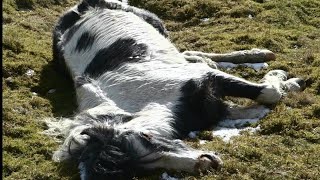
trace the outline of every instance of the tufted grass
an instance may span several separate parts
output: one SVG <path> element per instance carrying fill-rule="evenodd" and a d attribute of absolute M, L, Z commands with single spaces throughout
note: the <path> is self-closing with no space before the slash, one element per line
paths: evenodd
<path fill-rule="evenodd" d="M 255 81 L 260 79 L 268 70 L 275 69 L 282 69 L 288 71 L 290 77 L 296 76 L 304 78 L 308 84 L 305 91 L 301 93 L 291 93 L 275 106 L 271 107 L 273 111 L 259 123 L 261 130 L 258 134 L 252 135 L 245 133 L 241 136 L 237 137 L 230 143 L 226 143 L 216 137 L 210 138 L 208 143 L 200 146 L 196 139 L 187 141 L 191 146 L 201 149 L 213 150 L 220 153 L 225 165 L 222 170 L 209 172 L 198 176 L 188 174 L 172 172 L 171 175 L 188 179 L 318 179 L 320 175 L 320 33 L 320 0 L 281 0 L 277 1 L 265 0 L 130 0 L 131 4 L 145 8 L 157 14 L 163 19 L 170 32 L 170 37 L 180 50 L 197 50 L 209 52 L 229 52 L 235 50 L 255 48 L 267 48 L 277 53 L 277 60 L 270 63 L 268 69 L 257 72 L 253 70 L 241 67 L 227 72 Z M 58 147 L 58 143 L 39 133 L 46 128 L 40 120 L 47 117 L 71 116 L 76 110 L 75 95 L 70 83 L 65 77 L 54 70 L 52 62 L 51 45 L 51 34 L 52 28 L 60 14 L 77 2 L 73 0 L 3 0 L 3 73 L 2 77 L 3 103 L 3 162 L 2 179 L 79 179 L 76 168 L 69 165 L 62 166 L 51 161 L 52 152 Z M 162 170 L 150 175 L 135 179 L 159 179 Z M 208 138 L 207 133 L 202 133 L 201 138 Z M 26 74 L 31 71 L 32 77 Z"/>

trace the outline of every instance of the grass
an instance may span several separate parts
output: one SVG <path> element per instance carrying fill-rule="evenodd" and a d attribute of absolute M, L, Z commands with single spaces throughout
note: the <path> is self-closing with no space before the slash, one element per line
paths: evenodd
<path fill-rule="evenodd" d="M 226 52 L 257 47 L 270 49 L 277 54 L 277 60 L 269 63 L 269 68 L 259 72 L 241 67 L 227 72 L 255 81 L 260 79 L 269 69 L 281 69 L 288 71 L 290 77 L 296 76 L 304 78 L 308 84 L 305 91 L 301 93 L 291 93 L 275 106 L 272 107 L 272 112 L 259 123 L 261 130 L 258 134 L 252 135 L 245 133 L 241 136 L 237 137 L 230 143 L 226 143 L 215 137 L 211 138 L 204 133 L 199 137 L 211 140 L 204 145 L 199 145 L 198 141 L 187 141 L 191 146 L 201 149 L 214 150 L 221 154 L 225 164 L 223 170 L 210 172 L 197 176 L 180 173 L 170 174 L 188 179 L 318 179 L 320 175 L 320 59 L 320 0 L 282 0 L 276 1 L 258 0 L 130 0 L 131 4 L 145 8 L 157 14 L 163 19 L 170 32 L 170 37 L 180 50 L 196 50 L 210 52 Z M 46 128 L 40 120 L 47 117 L 71 116 L 76 109 L 75 96 L 71 85 L 63 76 L 54 70 L 52 61 L 51 46 L 51 34 L 52 28 L 60 15 L 68 8 L 75 4 L 75 0 L 3 0 L 3 73 L 2 77 L 3 99 L 3 166 L 2 179 L 79 179 L 75 166 L 62 166 L 51 161 L 52 152 L 58 147 L 58 143 L 39 133 Z M 151 175 L 135 179 L 158 179 L 161 171 Z M 25 74 L 30 70 L 34 71 L 32 76 Z"/>

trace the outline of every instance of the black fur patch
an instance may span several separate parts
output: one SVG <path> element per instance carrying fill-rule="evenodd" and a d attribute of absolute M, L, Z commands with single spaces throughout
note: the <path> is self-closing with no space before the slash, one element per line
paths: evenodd
<path fill-rule="evenodd" d="M 89 7 L 105 9 L 117 10 L 121 10 L 122 9 L 122 5 L 119 3 L 111 2 L 107 2 L 104 0 L 83 0 L 78 6 L 78 11 L 81 13 L 88 10 L 89 8 Z"/>
<path fill-rule="evenodd" d="M 123 7 L 122 4 L 111 2 L 107 2 L 103 0 L 85 0 L 79 5 L 78 6 L 78 10 L 81 14 L 82 13 L 87 10 L 89 6 L 97 8 L 107 9 L 116 10 L 122 10 L 127 12 L 131 12 L 141 18 L 148 23 L 158 30 L 163 36 L 167 37 L 168 33 L 164 26 L 162 22 L 158 17 L 158 16 L 146 10 L 137 8 L 136 7 L 128 6 Z"/>
<path fill-rule="evenodd" d="M 221 119 L 227 115 L 226 109 L 227 105 L 223 102 L 223 98 L 226 96 L 242 97 L 246 98 L 255 99 L 261 94 L 261 90 L 265 87 L 263 86 L 258 86 L 249 84 L 245 82 L 212 73 L 208 73 L 201 81 L 190 80 L 181 88 L 182 96 L 179 100 L 180 103 L 177 105 L 175 113 L 177 120 L 174 125 L 175 128 L 179 130 L 180 133 L 186 135 L 191 131 L 196 131 L 209 129 L 216 125 Z"/>
<path fill-rule="evenodd" d="M 60 40 L 63 33 L 68 29 L 74 25 L 80 18 L 80 16 L 76 13 L 72 11 L 71 11 L 67 13 L 61 18 L 59 20 L 53 31 L 53 56 L 54 62 L 56 67 L 55 68 L 63 74 L 69 74 L 68 71 L 63 55 L 61 44 L 59 46 L 58 44 Z M 68 75 L 69 79 L 71 79 L 70 75 L 69 77 Z"/>
<path fill-rule="evenodd" d="M 85 74 L 91 77 L 97 77 L 103 73 L 109 70 L 113 70 L 113 69 L 118 67 L 120 64 L 128 62 L 136 62 L 142 59 L 145 55 L 147 51 L 147 46 L 144 44 L 137 44 L 135 40 L 130 38 L 127 38 L 123 39 L 119 39 L 108 47 L 100 50 L 89 64 L 85 70 L 84 74 Z"/>
<path fill-rule="evenodd" d="M 114 137 L 117 133 L 114 129 L 110 128 L 101 128 L 98 127 L 85 130 L 82 134 L 86 134 L 91 137 L 86 146 L 82 151 L 80 157 L 78 157 L 79 161 L 83 163 L 86 168 L 87 179 L 106 179 L 110 178 L 115 179 L 120 179 L 125 178 L 132 173 L 128 173 L 132 163 L 133 163 L 130 157 L 129 158 L 130 153 L 126 151 L 122 148 L 124 145 L 119 137 Z"/>
<path fill-rule="evenodd" d="M 95 40 L 95 36 L 93 35 L 89 32 L 84 32 L 78 40 L 75 50 L 79 52 L 79 51 L 83 51 L 92 47 L 92 45 Z"/>
<path fill-rule="evenodd" d="M 159 31 L 159 33 L 166 37 L 168 37 L 168 33 L 164 25 L 158 16 L 153 13 L 150 12 L 146 10 L 135 8 L 137 7 L 129 7 L 125 10 L 128 12 L 132 12 L 133 13 L 144 20 L 145 21 Z"/>
<path fill-rule="evenodd" d="M 253 100 L 257 98 L 261 93 L 261 92 L 264 87 L 265 86 L 258 86 L 246 83 L 245 81 L 240 81 L 235 79 L 229 78 L 227 78 L 223 76 L 215 76 L 215 81 L 217 81 L 217 85 L 220 87 L 222 96 L 228 96 L 239 97 L 248 98 Z"/>
<path fill-rule="evenodd" d="M 85 19 L 83 19 L 80 23 L 73 25 L 66 34 L 65 36 L 66 36 L 63 43 L 65 44 L 69 42 L 72 38 L 75 32 L 79 29 L 80 29 L 80 28 L 83 24 L 89 20 L 89 18 Z"/>
<path fill-rule="evenodd" d="M 185 136 L 191 131 L 207 130 L 211 128 L 219 122 L 226 114 L 226 106 L 222 99 L 221 91 L 217 85 L 217 81 L 210 74 L 199 81 L 194 80 L 190 80 L 181 88 L 182 96 L 179 100 L 179 103 L 176 107 L 175 114 L 177 119 L 173 125 L 178 130 L 180 135 Z"/>
<path fill-rule="evenodd" d="M 162 157 L 160 156 L 151 159 L 149 158 L 143 159 L 151 153 L 149 153 L 142 155 L 137 150 L 132 147 L 134 142 L 139 140 L 143 147 L 153 153 L 158 152 L 172 152 L 190 149 L 181 141 L 175 141 L 159 136 L 154 136 L 133 131 L 127 131 L 120 134 L 119 131 L 109 127 L 96 126 L 85 130 L 80 134 L 85 134 L 90 137 L 86 146 L 71 153 L 73 158 L 78 160 L 83 163 L 86 171 L 87 179 L 130 179 L 135 175 L 143 173 L 146 173 L 140 165 L 156 162 Z"/>
<path fill-rule="evenodd" d="M 54 31 L 56 32 L 57 31 L 61 32 L 62 35 L 67 29 L 68 29 L 76 23 L 80 18 L 79 14 L 78 14 L 75 12 L 71 11 L 67 13 L 58 21 L 57 26 L 56 26 Z"/>
<path fill-rule="evenodd" d="M 80 14 L 82 14 L 89 9 L 89 2 L 88 4 L 87 0 L 84 0 L 78 5 L 77 9 Z"/>
<path fill-rule="evenodd" d="M 143 19 L 150 24 L 160 32 L 160 34 L 161 34 L 166 37 L 168 37 L 168 33 L 165 27 L 164 26 L 164 25 L 161 21 L 161 20 L 152 16 L 143 16 Z"/>

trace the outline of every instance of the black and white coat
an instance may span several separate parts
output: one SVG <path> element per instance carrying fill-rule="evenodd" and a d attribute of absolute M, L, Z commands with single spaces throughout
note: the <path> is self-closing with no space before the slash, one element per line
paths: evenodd
<path fill-rule="evenodd" d="M 303 81 L 296 78 L 286 81 L 286 72 L 279 70 L 275 70 L 268 73 L 261 83 L 254 83 L 225 73 L 211 67 L 206 63 L 188 63 L 193 59 L 205 59 L 210 58 L 212 54 L 197 52 L 190 52 L 180 53 L 177 49 L 167 38 L 167 33 L 160 19 L 155 15 L 147 11 L 130 6 L 120 1 L 104 0 L 84 0 L 63 15 L 54 29 L 53 38 L 53 52 L 54 58 L 61 70 L 65 69 L 73 80 L 77 97 L 79 113 L 72 118 L 51 119 L 46 121 L 49 127 L 46 133 L 52 135 L 62 134 L 65 138 L 63 143 L 53 156 L 54 161 L 76 160 L 79 165 L 81 179 L 101 179 L 111 177 L 126 177 L 142 170 L 149 170 L 161 168 L 194 173 L 211 169 L 221 168 L 222 162 L 216 153 L 197 150 L 190 148 L 181 141 L 191 131 L 198 131 L 213 128 L 222 118 L 239 118 L 245 114 L 247 118 L 258 115 L 252 109 L 232 107 L 223 101 L 224 96 L 229 96 L 249 98 L 263 104 L 271 104 L 279 101 L 285 90 L 302 90 Z M 272 55 L 271 51 L 264 50 L 265 54 Z"/>

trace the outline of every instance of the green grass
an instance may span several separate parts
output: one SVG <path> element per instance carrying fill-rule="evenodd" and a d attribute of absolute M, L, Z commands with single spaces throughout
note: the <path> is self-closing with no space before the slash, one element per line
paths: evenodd
<path fill-rule="evenodd" d="M 133 5 L 145 8 L 157 14 L 163 19 L 170 32 L 170 37 L 180 50 L 196 50 L 210 52 L 226 52 L 257 47 L 270 49 L 277 54 L 277 59 L 269 64 L 269 68 L 259 72 L 240 67 L 227 72 L 256 81 L 260 79 L 269 69 L 281 69 L 288 71 L 290 77 L 303 77 L 307 83 L 307 89 L 301 93 L 291 93 L 275 106 L 272 107 L 272 112 L 259 123 L 261 130 L 257 135 L 244 134 L 236 138 L 230 143 L 226 143 L 215 137 L 208 137 L 207 133 L 202 133 L 201 138 L 210 139 L 207 144 L 201 145 L 196 141 L 187 141 L 192 147 L 216 151 L 221 154 L 225 164 L 223 170 L 210 172 L 197 176 L 193 176 L 182 173 L 172 173 L 172 175 L 183 177 L 187 179 L 318 179 L 320 175 L 320 23 L 320 0 L 282 0 L 276 1 L 258 0 L 130 0 Z M 3 0 L 3 74 L 2 78 L 3 96 L 3 169 L 2 178 L 7 179 L 78 179 L 77 171 L 75 167 L 67 165 L 62 166 L 51 161 L 52 152 L 58 147 L 58 143 L 39 133 L 46 128 L 40 120 L 47 117 L 71 116 L 76 109 L 75 96 L 72 87 L 68 81 L 53 68 L 51 49 L 51 34 L 52 28 L 60 15 L 68 8 L 75 4 L 75 0 Z M 140 177 L 136 179 L 158 179 L 160 172 L 152 176 Z M 27 70 L 34 70 L 34 76 L 26 76 Z M 56 89 L 55 93 L 47 93 L 52 89 Z M 205 23 L 202 18 L 210 18 Z M 238 103 L 245 103 L 241 99 Z"/>

